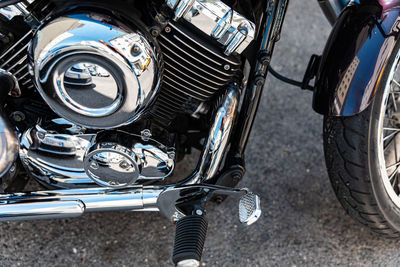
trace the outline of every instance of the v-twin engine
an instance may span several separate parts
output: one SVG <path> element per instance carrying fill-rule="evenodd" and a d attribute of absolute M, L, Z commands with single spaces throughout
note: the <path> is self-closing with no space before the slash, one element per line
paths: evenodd
<path fill-rule="evenodd" d="M 174 128 L 181 127 L 182 115 L 199 121 L 215 113 L 213 101 L 225 93 L 228 85 L 239 82 L 241 61 L 236 49 L 241 52 L 253 37 L 253 31 L 242 31 L 240 41 L 233 42 L 236 32 L 221 28 L 218 36 L 213 37 L 226 46 L 225 50 L 213 45 L 208 38 L 184 23 L 164 22 L 150 28 L 136 17 L 132 18 L 86 7 L 64 12 L 50 12 L 46 19 L 38 23 L 36 31 L 29 31 L 16 43 L 3 54 L 3 67 L 16 77 L 23 92 L 32 89 L 32 83 L 50 109 L 48 114 L 40 115 L 40 120 L 25 126 L 21 141 L 20 157 L 29 174 L 46 187 L 67 188 L 77 188 L 100 185 L 110 187 L 125 187 L 133 184 L 160 181 L 172 175 L 176 161 L 185 148 L 179 147 L 180 137 Z M 232 27 L 239 27 L 238 20 L 252 29 L 253 25 L 235 12 L 237 20 Z M 30 115 L 22 112 L 13 114 L 14 118 L 23 120 Z M 23 64 L 28 64 L 32 80 L 25 72 Z M 206 30 L 194 21 L 199 30 Z M 24 49 L 28 49 L 28 56 L 23 54 Z M 204 12 L 198 5 L 192 6 Z M 216 23 L 216 29 L 223 24 Z M 52 117 L 48 117 L 51 112 L 55 113 Z"/>
<path fill-rule="evenodd" d="M 240 89 L 247 79 L 243 74 L 242 54 L 255 37 L 255 24 L 221 1 L 155 1 L 127 7 L 123 0 L 114 5 L 100 1 L 98 6 L 86 4 L 58 1 L 33 1 L 29 6 L 18 2 L 12 15 L 0 8 L 6 22 L 0 36 L 0 65 L 4 72 L 4 77 L 11 77 L 15 85 L 11 86 L 4 115 L 0 116 L 0 152 L 8 152 L 0 155 L 0 174 L 9 171 L 18 151 L 21 162 L 30 176 L 47 188 L 67 189 L 104 187 L 118 189 L 139 185 L 172 183 L 169 179 L 173 174 L 176 164 L 194 147 L 202 150 L 197 167 L 191 175 L 178 182 L 183 185 L 196 184 L 213 179 L 221 169 L 238 110 Z M 13 132 L 8 119 L 17 127 L 19 138 Z"/>
<path fill-rule="evenodd" d="M 247 8 L 229 1 L 193 0 L 152 0 L 148 1 L 128 0 L 102 1 L 29 0 L 16 2 L 5 9 L 0 8 L 0 191 L 0 221 L 73 217 L 97 211 L 132 210 L 159 211 L 170 220 L 178 223 L 178 231 L 182 228 L 184 234 L 177 234 L 174 263 L 199 263 L 207 226 L 204 204 L 208 200 L 226 195 L 241 196 L 239 204 L 239 220 L 249 226 L 261 216 L 259 197 L 246 189 L 234 189 L 245 172 L 242 156 L 244 150 L 234 150 L 245 146 L 258 103 L 252 105 L 252 98 L 259 95 L 266 74 L 264 65 L 258 61 L 249 62 L 248 58 L 254 54 L 248 49 L 256 37 L 256 14 Z M 196 167 L 191 168 L 189 174 L 174 175 L 178 164 L 194 149 L 199 150 Z M 250 68 L 257 68 L 260 77 L 248 89 Z M 28 181 L 27 177 L 31 177 L 47 191 L 36 191 L 37 184 L 28 183 L 29 193 L 22 192 Z M 193 233 L 186 235 L 186 226 L 196 230 L 199 237 L 196 244 L 192 245 Z M 287 5 L 277 5 L 280 9 L 268 14 L 275 16 L 283 13 Z M 244 117 L 253 117 L 251 121 L 246 122 L 238 117 Z M 255 44 L 265 46 L 268 42 L 258 40 Z M 269 31 L 278 31 L 279 27 L 273 26 Z M 242 0 L 253 5 L 255 1 Z M 192 246 L 188 254 L 187 244 Z"/>

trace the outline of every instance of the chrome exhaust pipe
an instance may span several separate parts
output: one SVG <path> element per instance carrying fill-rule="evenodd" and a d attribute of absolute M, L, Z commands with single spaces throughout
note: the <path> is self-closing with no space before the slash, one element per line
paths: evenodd
<path fill-rule="evenodd" d="M 164 188 L 146 187 L 138 186 L 127 189 L 115 190 L 104 188 L 76 189 L 51 191 L 43 191 L 28 193 L 20 193 L 0 195 L 0 221 L 12 221 L 62 218 L 77 217 L 89 212 L 118 211 L 158 211 L 157 201 L 160 194 Z"/>
<path fill-rule="evenodd" d="M 18 155 L 19 147 L 19 142 L 17 137 L 13 129 L 5 117 L 0 112 L 0 178 L 4 176 L 9 170 L 14 163 Z"/>
<path fill-rule="evenodd" d="M 216 115 L 210 129 L 210 131 L 200 158 L 200 161 L 194 173 L 186 180 L 185 185 L 190 185 L 202 183 L 213 178 L 217 173 L 223 160 L 224 154 L 228 146 L 230 137 L 233 130 L 233 126 L 237 115 L 240 98 L 239 90 L 236 85 L 233 85 L 222 98 L 216 111 Z"/>

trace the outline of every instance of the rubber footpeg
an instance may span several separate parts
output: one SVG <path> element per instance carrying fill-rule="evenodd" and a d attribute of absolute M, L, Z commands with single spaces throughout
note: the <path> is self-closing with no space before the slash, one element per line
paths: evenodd
<path fill-rule="evenodd" d="M 194 259 L 200 262 L 201 258 L 207 231 L 208 223 L 204 216 L 194 215 L 190 215 L 181 219 L 177 222 L 174 248 L 173 255 L 172 259 L 175 264 L 185 260 L 190 260 Z"/>

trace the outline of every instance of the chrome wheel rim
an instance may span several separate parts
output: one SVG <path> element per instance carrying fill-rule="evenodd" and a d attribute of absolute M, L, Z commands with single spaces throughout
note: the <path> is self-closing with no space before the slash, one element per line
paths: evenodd
<path fill-rule="evenodd" d="M 377 135 L 377 142 L 378 160 L 382 181 L 387 194 L 395 205 L 400 208 L 400 70 L 398 67 L 399 64 L 400 50 L 396 57 L 388 78 L 385 88 L 380 109 L 378 134 Z"/>

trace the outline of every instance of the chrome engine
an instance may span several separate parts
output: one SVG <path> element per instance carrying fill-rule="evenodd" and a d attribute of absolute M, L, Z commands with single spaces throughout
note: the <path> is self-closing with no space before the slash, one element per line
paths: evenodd
<path fill-rule="evenodd" d="M 25 112 L 14 112 L 9 116 L 16 124 L 24 122 L 25 130 L 21 135 L 20 158 L 28 173 L 44 186 L 66 189 L 102 186 L 118 188 L 163 180 L 172 175 L 178 157 L 180 136 L 173 128 L 180 123 L 181 119 L 198 121 L 216 114 L 215 106 L 231 84 L 241 84 L 243 63 L 240 55 L 254 39 L 255 27 L 253 23 L 221 1 L 187 0 L 173 1 L 167 0 L 163 4 L 162 12 L 154 16 L 150 26 L 138 19 L 128 19 L 97 7 L 95 12 L 89 6 L 54 11 L 50 0 L 47 6 L 41 7 L 44 14 L 26 12 L 19 15 L 31 19 L 25 32 L 0 54 L 0 67 L 15 76 L 23 94 L 35 95 L 36 89 L 46 105 L 23 102 Z M 212 149 L 202 158 L 215 157 L 222 159 L 224 150 L 218 151 Z M 227 140 L 233 121 L 233 117 L 225 134 L 221 140 Z M 218 166 L 213 166 L 213 170 L 204 170 L 205 173 L 215 173 Z M 32 114 L 40 119 L 28 121 Z M 172 19 L 167 19 L 169 13 Z"/>

